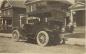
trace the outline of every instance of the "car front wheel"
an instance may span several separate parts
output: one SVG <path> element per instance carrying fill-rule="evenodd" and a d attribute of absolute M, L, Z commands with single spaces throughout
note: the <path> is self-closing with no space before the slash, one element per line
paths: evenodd
<path fill-rule="evenodd" d="M 18 30 L 14 30 L 12 33 L 12 40 L 15 41 L 19 41 L 20 39 L 20 34 Z"/>

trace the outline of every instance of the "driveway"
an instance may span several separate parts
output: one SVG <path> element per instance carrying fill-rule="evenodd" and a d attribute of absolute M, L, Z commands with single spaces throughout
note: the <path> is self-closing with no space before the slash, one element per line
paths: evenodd
<path fill-rule="evenodd" d="M 15 42 L 11 40 L 11 38 L 7 35 L 12 35 L 10 34 L 6 35 L 5 33 L 6 36 L 1 36 L 1 33 L 0 35 L 0 53 L 37 53 L 42 54 L 46 53 L 46 54 L 50 53 L 55 54 L 81 54 L 85 53 L 85 49 L 84 46 L 75 45 L 67 44 L 61 45 L 51 46 L 41 47 L 36 44 L 32 43 L 32 39 L 31 42 L 28 42 L 24 40 L 23 42 L 23 40 L 19 42 Z M 3 35 L 4 35 L 4 34 L 3 33 Z M 8 37 L 7 38 L 7 36 L 8 36 Z"/>

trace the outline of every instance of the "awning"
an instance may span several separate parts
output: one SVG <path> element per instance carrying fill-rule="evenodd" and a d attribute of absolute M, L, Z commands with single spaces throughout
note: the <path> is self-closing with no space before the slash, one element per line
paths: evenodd
<path fill-rule="evenodd" d="M 76 11 L 81 10 L 85 10 L 85 5 L 86 4 L 80 2 L 76 3 L 70 7 L 68 8 L 71 10 Z"/>

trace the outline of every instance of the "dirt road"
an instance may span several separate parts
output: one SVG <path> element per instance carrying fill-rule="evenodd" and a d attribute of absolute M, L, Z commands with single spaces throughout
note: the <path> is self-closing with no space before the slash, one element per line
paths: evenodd
<path fill-rule="evenodd" d="M 50 53 L 55 54 L 53 53 L 58 54 L 84 54 L 85 52 L 85 50 L 83 46 L 79 46 L 69 45 L 59 45 L 53 46 L 41 47 L 36 44 L 32 43 L 29 42 L 29 44 L 27 41 L 15 42 L 14 42 L 9 38 L 2 36 L 0 36 L 0 53 L 41 53 L 39 54 L 44 53 L 42 54 L 46 53 Z"/>

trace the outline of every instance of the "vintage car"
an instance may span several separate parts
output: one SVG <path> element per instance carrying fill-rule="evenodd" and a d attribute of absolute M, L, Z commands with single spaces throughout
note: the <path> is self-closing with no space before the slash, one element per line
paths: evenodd
<path fill-rule="evenodd" d="M 16 25 L 15 22 L 14 23 L 12 35 L 13 35 L 12 39 L 16 41 L 18 41 L 23 38 L 28 39 L 30 38 L 36 40 L 36 42 L 39 44 L 37 45 L 44 46 L 52 44 L 61 44 L 65 43 L 64 35 L 60 35 L 62 34 L 66 31 L 65 29 L 67 28 L 65 22 L 66 17 L 65 19 L 66 15 L 66 10 L 69 5 L 70 4 L 66 4 L 62 2 L 57 2 L 59 1 L 55 2 L 57 1 L 38 1 L 36 2 L 31 2 L 33 3 L 26 2 L 27 12 L 26 16 L 22 17 L 19 18 L 21 19 L 13 20 L 20 23 L 18 24 L 20 25 Z M 71 31 L 73 31 L 73 28 L 72 30 L 70 29 L 71 27 L 70 28 L 66 30 Z M 29 7 L 31 6 L 35 8 L 33 8 Z M 29 21 L 28 19 L 29 17 Z M 41 5 L 38 5 L 39 4 Z"/>
<path fill-rule="evenodd" d="M 14 29 L 12 33 L 13 34 L 13 38 L 15 41 L 19 41 L 20 38 L 24 38 L 25 37 L 35 39 L 39 45 L 44 46 L 48 44 L 57 44 L 58 43 L 59 44 L 62 40 L 59 34 L 61 34 L 63 25 L 63 22 L 57 21 L 41 22 L 37 19 L 32 19 L 30 20 L 29 20 L 28 24 L 24 24 L 23 27 Z"/>

